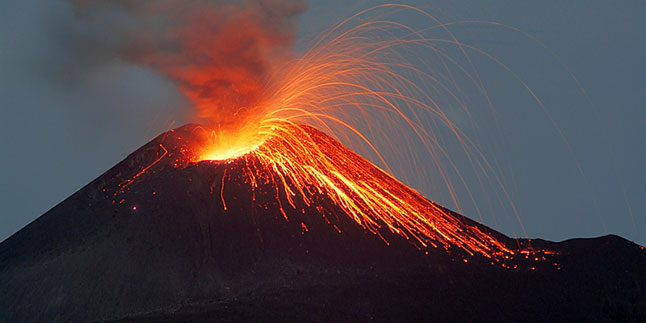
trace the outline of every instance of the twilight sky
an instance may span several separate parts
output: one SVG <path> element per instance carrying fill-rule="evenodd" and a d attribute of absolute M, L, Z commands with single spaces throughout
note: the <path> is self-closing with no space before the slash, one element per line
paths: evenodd
<path fill-rule="evenodd" d="M 500 126 L 493 130 L 484 124 L 476 134 L 486 154 L 500 163 L 505 185 L 518 209 L 528 236 L 558 241 L 575 237 L 590 237 L 612 233 L 646 245 L 646 139 L 646 20 L 646 3 L 639 1 L 495 1 L 475 4 L 469 1 L 409 1 L 405 3 L 420 7 L 444 22 L 478 20 L 497 22 L 517 28 L 531 35 L 546 46 L 509 29 L 475 24 L 464 24 L 452 30 L 461 42 L 478 47 L 495 56 L 528 84 L 545 105 L 545 112 L 507 71 L 480 55 L 472 57 L 494 106 Z M 30 0 L 0 2 L 0 141 L 3 154 L 0 160 L 0 241 L 5 239 L 98 176 L 159 133 L 188 121 L 189 104 L 172 82 L 150 69 L 118 59 L 108 51 L 100 51 L 119 41 L 86 29 L 64 0 Z M 314 36 L 356 11 L 375 5 L 375 1 L 312 1 L 300 18 L 296 50 L 302 50 Z M 510 236 L 523 235 L 516 220 L 485 208 L 481 221 Z M 449 199 L 440 192 L 425 188 L 422 179 L 409 183 L 431 199 L 451 207 Z M 417 26 L 432 26 L 434 22 L 415 16 L 404 22 Z M 487 143 L 501 140 L 493 134 L 503 134 L 504 147 L 488 147 Z M 475 192 L 477 204 L 487 204 L 486 195 Z M 551 116 L 565 137 L 566 143 L 546 115 Z M 473 210 L 466 205 L 465 215 L 474 218 Z M 474 101 L 473 111 L 481 108 Z M 577 171 L 578 162 L 584 175 Z"/>

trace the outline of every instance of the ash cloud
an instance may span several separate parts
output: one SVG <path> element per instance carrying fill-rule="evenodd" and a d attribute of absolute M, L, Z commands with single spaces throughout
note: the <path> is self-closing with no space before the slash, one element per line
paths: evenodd
<path fill-rule="evenodd" d="M 213 1 L 209 0 L 182 1 L 172 0 L 148 1 L 102 1 L 72 0 L 76 16 L 93 36 L 82 39 L 72 39 L 71 44 L 86 61 L 104 61 L 115 57 L 151 68 L 172 80 L 197 110 L 198 116 L 216 123 L 225 123 L 242 110 L 252 107 L 262 94 L 265 77 L 278 62 L 289 57 L 295 36 L 295 18 L 306 9 L 303 1 L 286 0 Z"/>

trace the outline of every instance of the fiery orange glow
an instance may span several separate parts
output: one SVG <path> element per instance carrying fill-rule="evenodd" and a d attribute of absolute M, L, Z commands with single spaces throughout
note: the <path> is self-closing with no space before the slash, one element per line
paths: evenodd
<path fill-rule="evenodd" d="M 361 227 L 376 234 L 384 227 L 422 248 L 460 248 L 469 254 L 495 258 L 512 255 L 516 252 L 490 234 L 457 218 L 396 179 L 388 161 L 394 156 L 411 159 L 419 152 L 411 152 L 410 147 L 422 145 L 427 162 L 425 166 L 413 164 L 423 177 L 433 175 L 444 187 L 456 206 L 460 204 L 448 173 L 453 173 L 466 187 L 466 182 L 447 149 L 447 139 L 439 135 L 441 128 L 465 154 L 472 168 L 485 174 L 476 178 L 481 184 L 486 181 L 502 184 L 492 167 L 473 141 L 448 117 L 437 96 L 449 97 L 470 119 L 470 113 L 456 88 L 454 75 L 447 75 L 446 65 L 453 65 L 485 95 L 476 72 L 464 67 L 435 44 L 449 43 L 471 63 L 463 47 L 441 23 L 429 29 L 446 30 L 447 38 L 434 38 L 417 29 L 386 19 L 380 13 L 367 20 L 364 16 L 380 10 L 409 11 L 436 22 L 434 17 L 416 8 L 403 5 L 382 5 L 360 12 L 334 27 L 297 58 L 285 55 L 266 60 L 266 49 L 289 43 L 289 37 L 281 38 L 264 30 L 254 23 L 254 12 L 237 13 L 224 21 L 212 39 L 205 39 L 195 32 L 205 27 L 191 25 L 178 31 L 184 50 L 207 57 L 205 65 L 178 66 L 156 56 L 152 62 L 178 83 L 179 87 L 194 104 L 199 115 L 211 128 L 200 128 L 207 139 L 204 146 L 193 147 L 193 162 L 214 161 L 244 161 L 250 190 L 259 189 L 258 181 L 273 184 L 283 217 L 290 221 L 285 208 L 297 209 L 297 203 L 315 204 L 314 195 L 325 195 Z M 371 159 L 375 165 L 344 147 L 323 139 L 309 127 L 317 128 Z M 414 48 L 421 48 L 434 53 L 438 62 L 416 59 Z M 239 52 L 245 64 L 221 65 L 219 61 L 230 61 Z M 228 207 L 223 193 L 228 174 L 225 168 L 220 194 L 225 211 Z M 242 33 L 236 26 L 242 24 L 248 27 Z M 287 205 L 282 204 L 280 194 L 286 197 Z M 309 230 L 303 222 L 303 232 Z"/>
<path fill-rule="evenodd" d="M 259 147 L 264 141 L 266 136 L 260 134 L 250 133 L 239 133 L 238 136 L 229 136 L 222 131 L 211 130 L 207 135 L 208 139 L 208 143 L 203 147 L 198 149 L 198 160 L 221 160 L 234 159 L 259 148 Z"/>
<path fill-rule="evenodd" d="M 245 79 L 234 84 L 253 91 L 253 95 L 244 95 L 246 102 L 226 101 L 227 93 L 199 94 L 181 87 L 194 102 L 201 116 L 209 119 L 215 130 L 204 130 L 209 139 L 207 145 L 195 148 L 198 156 L 194 161 L 244 159 L 248 168 L 250 188 L 256 189 L 255 177 L 269 169 L 279 177 L 267 179 L 287 196 L 289 205 L 280 207 L 287 220 L 283 207 L 295 207 L 294 199 L 299 199 L 308 205 L 312 204 L 310 189 L 326 195 L 360 226 L 374 233 L 384 224 L 393 232 L 412 240 L 421 247 L 457 246 L 472 255 L 476 253 L 489 257 L 514 253 L 507 246 L 474 226 L 466 226 L 415 191 L 401 184 L 390 174 L 392 170 L 373 141 L 382 140 L 390 144 L 394 152 L 403 152 L 413 139 L 424 146 L 449 194 L 457 205 L 457 197 L 449 180 L 446 167 L 455 168 L 441 142 L 428 127 L 429 123 L 443 125 L 469 154 L 473 153 L 473 144 L 452 122 L 430 94 L 443 90 L 454 96 L 437 77 L 407 61 L 404 54 L 408 48 L 418 46 L 429 48 L 437 40 L 428 38 L 404 24 L 376 19 L 349 25 L 367 13 L 380 9 L 409 10 L 422 15 L 431 16 L 413 7 L 385 5 L 360 12 L 334 28 L 298 58 L 280 63 L 267 70 L 267 77 L 230 71 L 237 76 L 227 80 Z M 303 130 L 301 124 L 311 125 L 346 143 L 360 142 L 356 147 L 373 156 L 386 171 L 373 172 L 373 165 L 355 155 L 339 154 L 339 147 L 332 147 Z M 208 84 L 214 75 L 206 68 L 179 74 L 180 84 Z M 488 168 L 486 160 L 470 154 L 474 167 Z M 414 138 L 385 133 L 393 129 L 406 129 Z M 214 48 L 221 48 L 220 38 L 214 40 Z"/>
<path fill-rule="evenodd" d="M 289 205 L 281 205 L 281 211 L 286 220 L 290 220 L 284 208 L 297 209 L 297 199 L 309 207 L 316 203 L 313 196 L 324 195 L 344 210 L 345 214 L 365 229 L 377 234 L 382 226 L 410 240 L 421 248 L 436 247 L 458 247 L 472 255 L 476 253 L 489 257 L 506 254 L 513 254 L 512 250 L 474 225 L 468 225 L 362 158 L 341 145 L 323 137 L 319 132 L 308 127 L 287 122 L 273 122 L 263 127 L 267 133 L 266 141 L 262 145 L 237 158 L 244 161 L 250 190 L 258 189 L 260 181 L 272 183 L 276 191 L 276 198 L 279 202 L 284 195 Z M 226 167 L 222 182 L 227 181 Z M 226 209 L 226 202 L 221 194 L 223 204 Z"/>

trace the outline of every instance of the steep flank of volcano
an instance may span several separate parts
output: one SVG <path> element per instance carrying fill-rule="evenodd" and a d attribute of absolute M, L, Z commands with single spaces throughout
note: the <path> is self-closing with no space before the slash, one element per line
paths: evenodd
<path fill-rule="evenodd" d="M 194 148 L 205 143 L 202 126 L 188 125 L 159 136 L 95 180 L 0 244 L 0 321 L 195 320 L 277 319 L 298 320 L 353 320 L 380 317 L 396 320 L 435 319 L 519 319 L 527 315 L 541 315 L 540 306 L 552 306 L 562 319 L 578 319 L 596 315 L 637 315 L 641 305 L 616 303 L 630 298 L 610 298 L 607 314 L 602 306 L 616 284 L 592 283 L 576 291 L 571 287 L 593 277 L 627 285 L 626 293 L 643 296 L 645 259 L 642 249 L 620 238 L 610 237 L 595 241 L 558 244 L 540 241 L 515 240 L 430 202 L 332 139 L 311 127 L 284 125 L 255 150 L 236 158 L 220 161 L 199 161 Z M 577 313 L 562 304 L 561 296 L 588 312 Z M 617 276 L 617 263 L 632 276 Z M 552 299 L 546 297 L 557 290 L 558 294 Z M 532 293 L 543 295 L 536 300 Z M 458 309 L 465 312 L 454 317 Z"/>

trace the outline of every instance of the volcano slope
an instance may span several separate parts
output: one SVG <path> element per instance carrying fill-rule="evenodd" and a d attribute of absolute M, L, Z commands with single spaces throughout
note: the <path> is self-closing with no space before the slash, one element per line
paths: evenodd
<path fill-rule="evenodd" d="M 194 162 L 187 156 L 200 139 L 199 126 L 188 125 L 160 135 L 95 180 L 0 244 L 0 321 L 356 321 L 377 320 L 400 321 L 599 321 L 611 320 L 636 321 L 646 319 L 646 252 L 639 246 L 617 236 L 573 240 L 557 243 L 540 240 L 512 239 L 440 206 L 444 217 L 459 229 L 445 241 L 429 239 L 424 247 L 410 235 L 394 230 L 382 221 L 370 230 L 347 214 L 348 207 L 313 188 L 307 189 L 308 199 L 289 198 L 290 191 L 272 181 L 252 180 L 256 178 L 279 177 L 275 168 L 265 169 L 266 174 L 248 174 L 248 159 Z M 302 127 L 316 141 L 336 148 L 340 158 L 361 158 L 316 129 Z M 477 239 L 476 234 L 495 250 L 489 254 L 459 247 L 459 239 Z M 394 180 L 388 183 L 396 189 L 411 190 Z M 293 188 L 288 178 L 283 184 Z"/>

